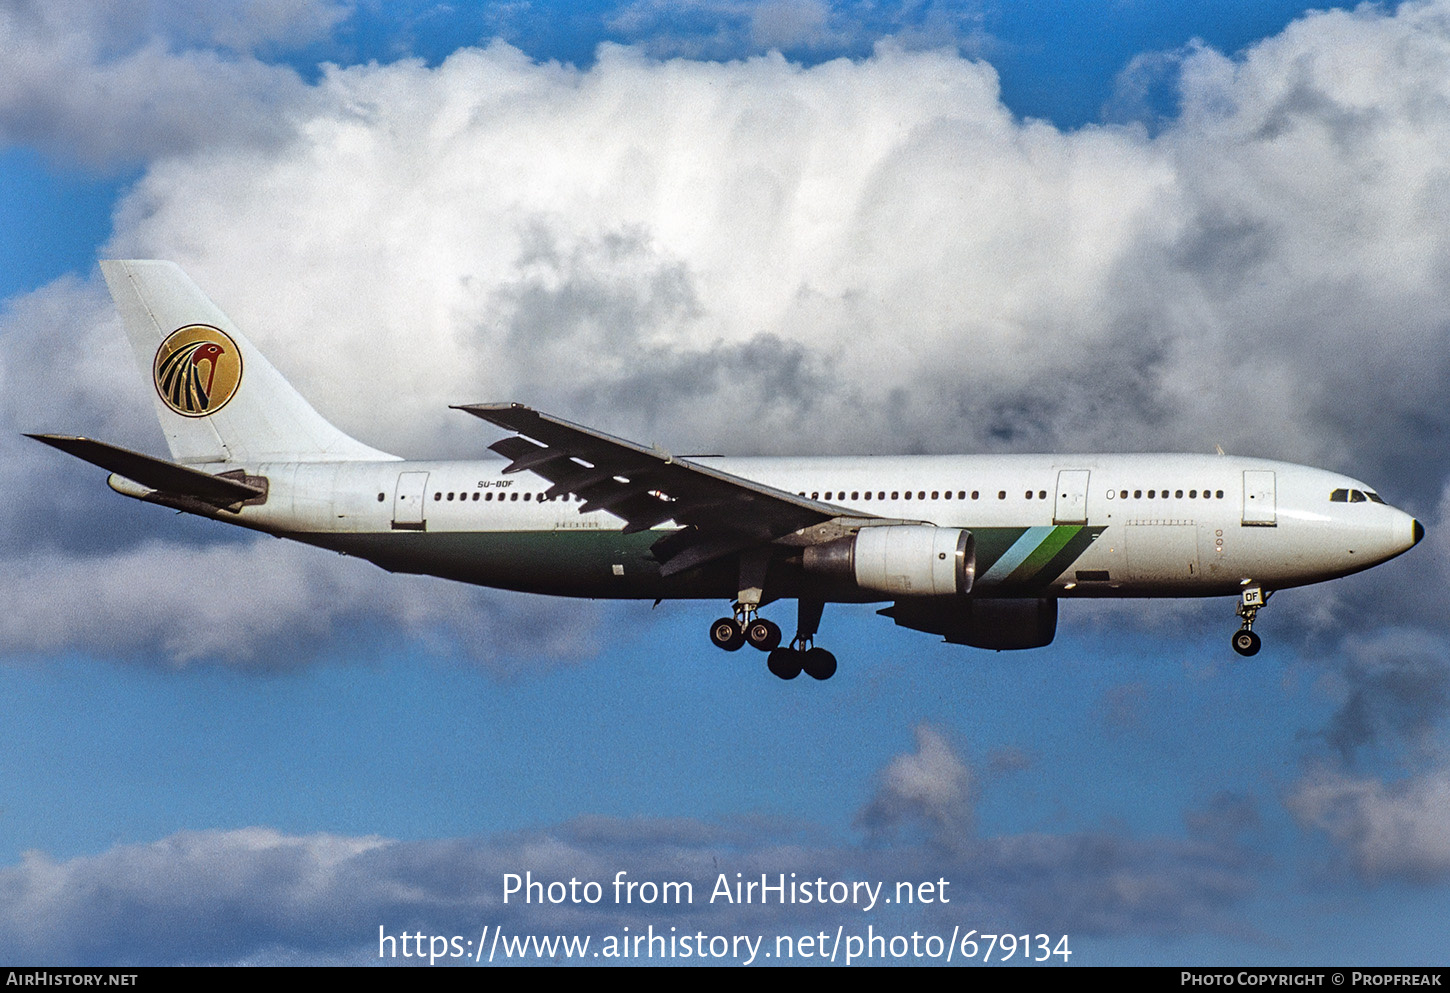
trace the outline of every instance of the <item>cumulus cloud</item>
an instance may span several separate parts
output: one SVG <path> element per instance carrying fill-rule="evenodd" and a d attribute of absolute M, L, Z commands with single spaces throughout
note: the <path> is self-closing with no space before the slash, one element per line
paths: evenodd
<path fill-rule="evenodd" d="M 152 117 L 183 122 L 184 139 L 84 124 L 89 113 L 128 122 L 126 110 L 44 111 L 60 134 L 132 133 L 151 164 L 118 210 L 111 254 L 177 259 L 320 409 L 360 439 L 407 456 L 475 456 L 497 435 L 447 404 L 512 398 L 676 451 L 792 453 L 1170 449 L 1265 454 L 1352 471 L 1431 520 L 1446 477 L 1440 385 L 1450 373 L 1448 199 L 1440 166 L 1450 145 L 1450 101 L 1441 100 L 1450 46 L 1444 4 L 1312 14 L 1233 60 L 1200 46 L 1178 59 L 1179 117 L 1155 135 L 1133 126 L 1062 130 L 1009 113 L 990 65 L 958 54 L 883 42 L 864 57 L 803 66 L 773 54 L 726 63 L 653 58 L 640 49 L 605 45 L 587 69 L 537 62 L 504 43 L 459 51 L 435 67 L 415 61 L 328 68 L 314 85 L 243 54 L 146 48 L 96 56 L 91 34 L 51 39 L 54 51 L 76 44 L 83 78 L 144 58 L 221 59 L 216 74 L 132 70 L 187 110 Z M 146 406 L 111 388 L 116 365 L 70 383 L 42 320 L 0 343 L 8 383 L 42 384 L 75 396 L 66 423 L 90 435 Z M 22 534 L 51 528 L 53 544 L 96 527 L 88 500 L 36 520 L 48 469 L 11 476 L 3 506 Z M 115 332 L 91 286 L 46 291 L 84 304 L 64 330 L 92 343 Z M 1441 631 L 1441 611 L 1371 585 L 1374 604 L 1399 622 Z M 209 114 L 186 79 L 223 80 L 233 70 L 253 80 Z M 12 4 L 4 31 L 41 31 Z M 110 551 L 136 548 L 136 531 L 125 529 Z M 332 6 L 294 9 L 330 18 Z"/>
<path fill-rule="evenodd" d="M 289 107 L 307 98 L 307 89 L 293 70 L 263 61 L 254 54 L 258 48 L 289 48 L 325 37 L 349 12 L 349 6 L 329 0 L 249 0 L 221 4 L 184 0 L 136 0 L 98 5 L 77 0 L 49 3 L 9 0 L 0 6 L 0 70 L 7 83 L 0 91 L 0 141 L 33 145 L 60 161 L 108 169 L 148 162 L 169 155 L 280 141 L 290 128 Z"/>
<path fill-rule="evenodd" d="M 958 849 L 972 837 L 974 824 L 972 777 L 965 763 L 950 746 L 940 731 L 923 724 L 915 730 L 918 752 L 895 757 L 883 772 L 877 793 L 857 817 L 857 825 L 865 829 L 869 837 L 878 841 L 892 837 L 905 824 L 925 825 L 933 842 L 948 849 Z"/>
<path fill-rule="evenodd" d="M 878 932 L 932 925 L 945 937 L 965 913 L 1007 927 L 1079 934 L 1186 934 L 1223 927 L 1227 914 L 1253 890 L 1239 843 L 1129 837 L 1107 832 L 1060 836 L 1019 835 L 985 838 L 950 853 L 931 843 L 841 845 L 818 827 L 770 822 L 622 819 L 585 816 L 561 825 L 492 837 L 405 842 L 375 837 L 295 836 L 265 828 L 180 833 L 151 844 L 136 844 L 62 861 L 34 851 L 0 873 L 0 955 L 10 960 L 79 963 L 373 962 L 378 957 L 377 929 L 451 935 L 486 923 L 507 933 L 617 935 L 651 926 L 661 933 L 764 934 L 770 951 L 775 935 L 873 923 Z M 960 810 L 970 771 L 937 730 L 917 730 L 918 751 L 892 759 L 881 776 L 881 795 L 862 812 L 867 822 L 886 795 L 900 818 L 922 818 L 941 831 L 943 810 Z M 859 907 L 709 899 L 722 876 L 726 884 L 793 873 L 797 880 L 880 882 L 892 905 L 879 904 L 867 917 Z M 529 872 L 539 882 L 600 882 L 603 897 L 597 904 L 503 901 L 504 874 Z M 690 882 L 694 902 L 679 906 L 615 900 L 611 881 L 620 870 L 634 883 Z M 948 903 L 912 908 L 894 905 L 896 880 L 949 880 Z"/>
<path fill-rule="evenodd" d="M 308 340 L 284 343 L 310 381 L 369 383 L 415 400 L 383 430 L 432 439 L 450 436 L 437 396 L 521 395 L 641 433 L 672 425 L 682 446 L 734 450 L 976 450 L 1172 448 L 1274 455 L 1361 471 L 1404 500 L 1438 493 L 1443 466 L 1409 449 L 1440 425 L 1433 396 L 1445 355 L 1444 205 L 1436 185 L 1443 144 L 1434 103 L 1423 98 L 1447 39 L 1430 13 L 1409 8 L 1397 16 L 1316 14 L 1234 62 L 1206 48 L 1182 58 L 1182 116 L 1156 138 L 1130 127 L 1067 131 L 1016 118 L 1001 104 L 992 67 L 955 55 L 882 45 L 868 58 L 802 67 L 774 55 L 727 63 L 649 60 L 636 50 L 606 46 L 588 70 L 534 63 L 507 45 L 458 52 L 435 69 L 410 62 L 332 70 L 313 90 L 293 136 L 264 154 L 198 155 L 150 171 L 120 213 L 115 251 L 176 257 L 264 328 L 308 327 Z M 758 374 L 744 358 L 750 348 L 777 358 L 788 379 Z"/>

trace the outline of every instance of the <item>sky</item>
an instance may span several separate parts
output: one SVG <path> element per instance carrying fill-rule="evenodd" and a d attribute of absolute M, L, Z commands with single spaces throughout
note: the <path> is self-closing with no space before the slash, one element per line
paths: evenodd
<path fill-rule="evenodd" d="M 1313 11 L 1285 3 L 831 3 L 821 0 L 494 4 L 0 0 L 0 896 L 0 962 L 34 964 L 377 964 L 383 935 L 582 935 L 766 935 L 1045 934 L 1048 964 L 1443 964 L 1450 905 L 1450 611 L 1450 456 L 1450 2 Z M 1256 624 L 1265 649 L 1250 661 L 1232 654 L 1233 601 L 1065 602 L 1051 647 L 1001 654 L 942 644 L 855 606 L 828 606 L 818 640 L 841 660 L 830 682 L 775 680 L 757 653 L 720 654 L 705 634 L 726 603 L 605 603 L 533 597 L 408 576 L 120 498 L 94 469 L 22 437 L 23 431 L 83 434 L 160 455 L 165 446 L 95 262 L 120 256 L 178 261 L 325 416 L 366 443 L 413 458 L 479 458 L 500 434 L 448 405 L 512 399 L 670 451 L 726 454 L 1225 451 L 1319 466 L 1363 479 L 1427 526 L 1421 546 L 1370 573 L 1277 595 Z M 949 885 L 910 907 L 709 902 L 714 882 L 741 878 Z M 504 883 L 523 877 L 601 883 L 599 903 L 520 903 Z M 689 906 L 615 902 L 611 881 L 692 882 Z"/>

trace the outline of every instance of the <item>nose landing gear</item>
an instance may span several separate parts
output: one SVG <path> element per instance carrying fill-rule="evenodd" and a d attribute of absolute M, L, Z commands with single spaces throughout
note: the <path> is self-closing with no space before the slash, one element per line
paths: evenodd
<path fill-rule="evenodd" d="M 1241 600 L 1236 609 L 1236 614 L 1242 618 L 1242 627 L 1233 635 L 1232 644 L 1235 651 L 1242 656 L 1251 657 L 1257 654 L 1261 647 L 1261 638 L 1251 630 L 1258 611 L 1266 604 L 1271 592 L 1265 592 L 1260 586 L 1249 586 L 1242 591 Z"/>

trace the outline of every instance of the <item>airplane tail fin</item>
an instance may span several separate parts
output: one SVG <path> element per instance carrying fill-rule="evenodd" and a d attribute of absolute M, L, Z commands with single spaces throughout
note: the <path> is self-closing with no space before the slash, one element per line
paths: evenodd
<path fill-rule="evenodd" d="M 397 458 L 358 442 L 325 420 L 248 341 L 226 315 L 172 261 L 120 260 L 99 263 L 140 365 L 152 380 L 157 413 L 174 460 L 184 464 L 239 462 L 393 460 Z"/>

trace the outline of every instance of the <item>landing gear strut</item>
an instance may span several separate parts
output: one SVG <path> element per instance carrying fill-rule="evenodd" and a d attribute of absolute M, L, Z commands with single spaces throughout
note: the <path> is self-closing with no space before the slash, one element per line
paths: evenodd
<path fill-rule="evenodd" d="M 1242 656 L 1251 657 L 1259 652 L 1261 645 L 1261 638 L 1251 630 L 1258 611 L 1264 606 L 1271 593 L 1264 591 L 1260 586 L 1249 586 L 1242 591 L 1241 600 L 1236 609 L 1236 614 L 1242 618 L 1242 627 L 1233 635 L 1232 644 L 1235 651 Z"/>
<path fill-rule="evenodd" d="M 833 654 L 822 648 L 814 647 L 813 638 L 818 628 L 823 608 L 821 601 L 799 601 L 798 631 L 788 647 L 781 647 L 782 633 L 778 625 L 757 615 L 757 604 L 742 602 L 734 604 L 734 617 L 722 617 L 713 623 L 710 630 L 711 642 L 725 651 L 737 651 L 747 643 L 768 654 L 767 667 L 776 676 L 783 679 L 792 679 L 804 672 L 817 680 L 829 679 L 837 671 L 837 662 Z"/>
<path fill-rule="evenodd" d="M 823 607 L 823 602 L 800 599 L 798 603 L 798 630 L 789 647 L 776 649 L 769 654 L 768 669 L 781 679 L 793 679 L 803 671 L 814 679 L 823 680 L 829 679 L 837 671 L 837 662 L 833 654 L 823 648 L 813 647 L 813 637 L 818 629 Z"/>

